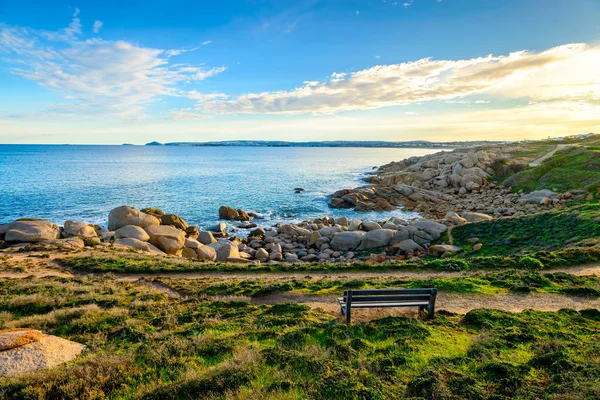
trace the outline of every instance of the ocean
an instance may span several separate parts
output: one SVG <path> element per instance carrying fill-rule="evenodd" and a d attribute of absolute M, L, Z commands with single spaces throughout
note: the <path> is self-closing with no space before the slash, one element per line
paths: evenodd
<path fill-rule="evenodd" d="M 264 218 L 256 221 L 259 225 L 271 225 L 277 222 L 291 222 L 325 216 L 341 216 L 382 219 L 392 216 L 408 217 L 416 215 L 399 210 L 383 213 L 363 213 L 329 208 L 327 195 L 339 189 L 359 186 L 365 183 L 360 179 L 374 167 L 409 157 L 434 153 L 436 149 L 266 147 L 199 147 L 143 146 L 0 145 L 0 223 L 6 223 L 21 218 L 42 218 L 61 225 L 68 219 L 106 225 L 109 210 L 120 205 L 131 205 L 137 208 L 155 207 L 182 217 L 191 225 L 208 228 L 218 223 L 218 208 L 223 204 L 257 213 Z M 306 190 L 300 194 L 293 192 L 298 186 Z"/>

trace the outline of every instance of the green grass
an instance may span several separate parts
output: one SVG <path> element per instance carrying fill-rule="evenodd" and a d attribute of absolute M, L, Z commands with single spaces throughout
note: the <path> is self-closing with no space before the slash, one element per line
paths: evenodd
<path fill-rule="evenodd" d="M 529 168 L 521 172 L 515 174 L 506 179 L 503 183 L 507 186 L 512 186 L 515 191 L 521 189 L 527 192 L 543 189 L 557 190 L 561 192 L 577 189 L 591 191 L 596 191 L 600 186 L 600 152 L 593 150 L 582 148 L 568 149 L 559 151 L 541 165 L 534 168 Z"/>
<path fill-rule="evenodd" d="M 459 398 L 480 399 L 597 398 L 600 394 L 600 313 L 596 310 L 548 312 L 527 311 L 520 313 L 476 309 L 463 316 L 440 312 L 434 320 L 418 320 L 399 317 L 389 317 L 345 326 L 330 315 L 300 304 L 254 305 L 247 302 L 212 301 L 195 297 L 180 299 L 169 298 L 148 286 L 95 278 L 33 278 L 21 280 L 0 279 L 0 323 L 4 327 L 32 327 L 86 344 L 86 352 L 75 361 L 53 369 L 13 378 L 0 378 L 0 392 L 5 399 L 172 399 L 204 398 L 209 399 L 336 399 Z"/>
<path fill-rule="evenodd" d="M 276 277 L 255 279 L 223 278 L 216 280 L 212 278 L 185 279 L 171 278 L 157 278 L 153 280 L 187 296 L 201 297 L 206 296 L 245 296 L 254 297 L 277 292 L 288 292 L 319 295 L 340 294 L 347 289 L 379 289 L 397 287 L 410 288 L 434 287 L 444 292 L 479 294 L 516 293 L 547 293 L 589 296 L 600 297 L 600 276 L 579 276 L 563 273 L 542 273 L 535 271 L 508 270 L 500 272 L 474 274 L 447 278 L 403 279 L 385 277 L 369 278 L 348 278 L 314 277 L 294 278 Z"/>
<path fill-rule="evenodd" d="M 513 218 L 506 218 L 455 227 L 451 233 L 457 246 L 468 248 L 472 247 L 465 241 L 470 238 L 478 238 L 483 247 L 477 254 L 482 255 L 508 255 L 535 252 L 545 250 L 557 250 L 569 246 L 597 246 L 600 235 L 600 204 L 588 204 L 565 209 Z"/>

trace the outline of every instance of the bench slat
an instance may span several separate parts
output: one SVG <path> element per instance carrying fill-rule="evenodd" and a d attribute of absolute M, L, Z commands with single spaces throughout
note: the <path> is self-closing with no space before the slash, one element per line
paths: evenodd
<path fill-rule="evenodd" d="M 374 302 L 397 301 L 405 301 L 420 300 L 429 301 L 431 295 L 398 295 L 376 296 L 354 296 L 354 293 L 352 297 L 352 302 Z M 347 296 L 342 298 L 346 301 Z"/>
<path fill-rule="evenodd" d="M 350 304 L 352 308 L 374 308 L 397 307 L 407 307 L 424 306 L 428 306 L 429 302 L 410 302 L 396 303 L 392 302 L 374 303 L 354 303 L 354 302 Z M 345 308 L 345 303 L 343 305 Z"/>

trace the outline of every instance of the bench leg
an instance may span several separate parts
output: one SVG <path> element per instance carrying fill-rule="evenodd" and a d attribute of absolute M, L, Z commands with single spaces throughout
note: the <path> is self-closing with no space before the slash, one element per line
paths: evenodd
<path fill-rule="evenodd" d="M 433 319 L 434 317 L 435 307 L 435 303 L 432 302 L 428 307 L 428 318 Z"/>
<path fill-rule="evenodd" d="M 345 319 L 346 324 L 350 324 L 351 320 L 351 307 L 346 306 Z"/>
<path fill-rule="evenodd" d="M 344 308 L 340 303 L 340 313 L 342 316 L 345 315 Z"/>

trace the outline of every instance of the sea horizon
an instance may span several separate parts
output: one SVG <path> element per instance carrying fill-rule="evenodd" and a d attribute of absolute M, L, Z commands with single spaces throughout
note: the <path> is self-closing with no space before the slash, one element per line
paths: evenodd
<path fill-rule="evenodd" d="M 366 173 L 379 166 L 413 156 L 420 156 L 436 152 L 441 149 L 409 148 L 299 147 L 126 146 L 118 145 L 0 145 L 0 157 L 2 174 L 14 184 L 0 188 L 0 223 L 7 223 L 20 218 L 43 218 L 62 225 L 66 220 L 82 221 L 105 226 L 110 209 L 123 205 L 130 205 L 138 208 L 155 207 L 181 216 L 191 224 L 207 229 L 219 222 L 218 209 L 222 204 L 258 213 L 258 226 L 270 226 L 276 223 L 295 222 L 325 216 L 336 216 L 386 218 L 393 216 L 414 217 L 418 214 L 396 210 L 383 213 L 359 213 L 355 211 L 331 209 L 328 205 L 328 195 L 339 189 L 361 186 Z M 299 194 L 293 192 L 298 186 L 305 191 Z"/>

